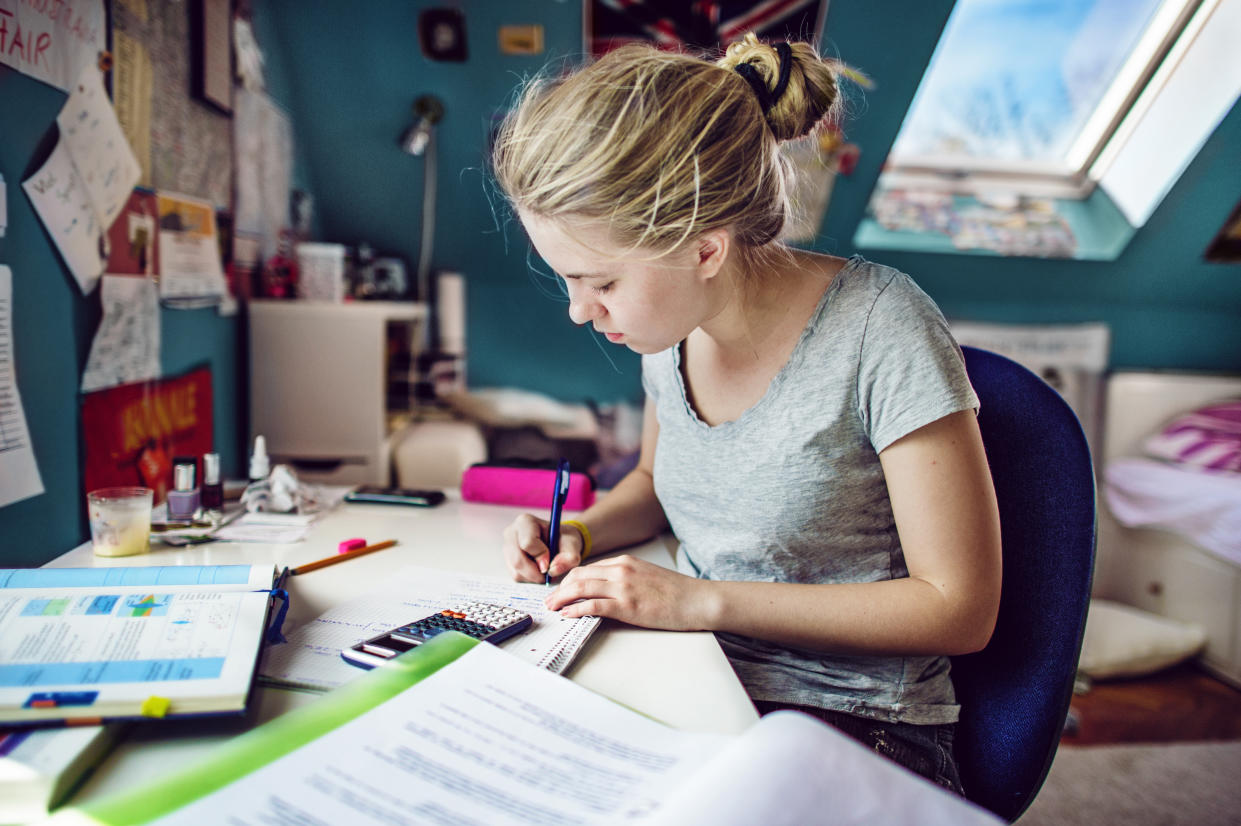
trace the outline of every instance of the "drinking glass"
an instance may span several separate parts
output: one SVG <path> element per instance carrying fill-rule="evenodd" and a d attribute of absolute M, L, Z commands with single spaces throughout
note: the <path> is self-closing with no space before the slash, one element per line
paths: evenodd
<path fill-rule="evenodd" d="M 114 557 L 145 553 L 149 548 L 153 491 L 144 487 L 111 487 L 92 491 L 87 494 L 89 520 L 94 554 L 101 556 Z"/>

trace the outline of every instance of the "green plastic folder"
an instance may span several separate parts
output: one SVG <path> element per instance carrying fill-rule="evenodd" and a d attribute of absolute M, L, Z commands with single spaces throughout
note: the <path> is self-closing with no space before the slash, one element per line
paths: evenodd
<path fill-rule="evenodd" d="M 350 721 L 386 701 L 439 670 L 473 648 L 480 641 L 456 632 L 446 632 L 334 691 L 317 702 L 282 715 L 221 746 L 201 762 L 165 776 L 139 788 L 93 803 L 59 810 L 47 824 L 99 824 L 103 826 L 127 826 L 146 823 L 166 815 L 233 782 Z"/>

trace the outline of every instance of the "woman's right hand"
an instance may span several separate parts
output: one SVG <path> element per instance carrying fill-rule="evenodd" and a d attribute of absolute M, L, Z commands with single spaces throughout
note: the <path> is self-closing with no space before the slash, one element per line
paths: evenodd
<path fill-rule="evenodd" d="M 553 578 L 558 577 L 580 564 L 584 544 L 582 534 L 571 526 L 561 526 L 558 554 L 549 562 L 548 537 L 549 521 L 527 513 L 519 516 L 504 530 L 502 551 L 507 565 L 514 579 L 518 581 L 543 582 L 547 573 Z"/>

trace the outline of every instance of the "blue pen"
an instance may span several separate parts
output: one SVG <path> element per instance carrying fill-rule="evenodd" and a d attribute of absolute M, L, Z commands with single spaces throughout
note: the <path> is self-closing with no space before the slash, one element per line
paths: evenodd
<path fill-rule="evenodd" d="M 549 551 L 548 570 L 545 574 L 545 584 L 550 585 L 550 571 L 551 563 L 557 554 L 560 534 L 560 527 L 561 511 L 569 490 L 570 480 L 570 467 L 567 458 L 561 458 L 556 469 L 549 527 L 549 534 L 548 547 Z"/>

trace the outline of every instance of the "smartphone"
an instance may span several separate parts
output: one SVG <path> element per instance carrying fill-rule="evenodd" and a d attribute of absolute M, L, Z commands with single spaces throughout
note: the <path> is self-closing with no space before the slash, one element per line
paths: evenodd
<path fill-rule="evenodd" d="M 445 495 L 441 490 L 388 488 L 376 485 L 363 485 L 345 495 L 344 500 L 348 502 L 388 504 L 422 507 L 433 507 L 445 501 Z"/>

